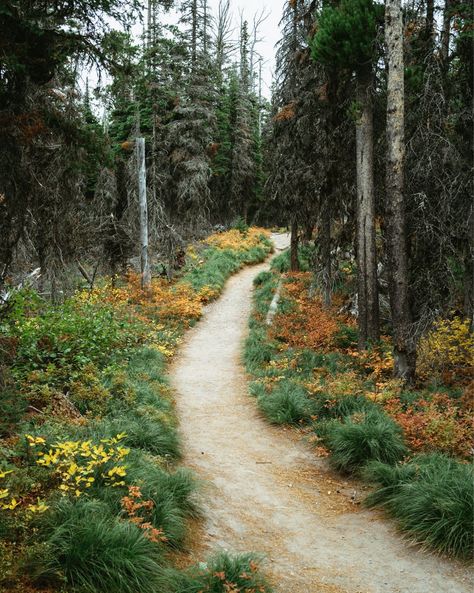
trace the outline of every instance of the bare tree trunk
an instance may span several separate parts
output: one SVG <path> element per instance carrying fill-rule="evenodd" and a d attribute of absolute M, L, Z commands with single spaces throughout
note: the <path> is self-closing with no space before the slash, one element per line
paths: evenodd
<path fill-rule="evenodd" d="M 431 39 L 432 40 L 433 40 L 434 32 L 434 0 L 427 0 L 426 5 L 426 24 L 428 33 Z"/>
<path fill-rule="evenodd" d="M 294 218 L 293 216 L 291 224 L 291 232 L 290 255 L 290 271 L 299 271 L 298 248 L 299 244 L 298 231 L 298 224 L 295 216 Z"/>
<path fill-rule="evenodd" d="M 464 312 L 470 321 L 470 327 L 471 331 L 474 331 L 474 213 L 471 207 L 469 230 L 469 239 L 465 248 L 464 263 Z"/>
<path fill-rule="evenodd" d="M 329 194 L 326 194 L 326 198 L 322 207 L 321 217 L 320 234 L 322 273 L 322 283 L 323 303 L 326 308 L 331 307 L 332 270 L 331 253 L 331 210 L 329 200 L 328 201 Z"/>
<path fill-rule="evenodd" d="M 198 25 L 198 13 L 197 0 L 193 0 L 192 7 L 192 33 L 191 48 L 192 66 L 194 70 L 196 64 L 197 56 L 197 47 Z"/>
<path fill-rule="evenodd" d="M 358 284 L 359 328 L 359 348 L 363 349 L 367 346 L 369 341 L 376 342 L 379 338 L 379 316 L 377 274 L 377 265 L 375 231 L 375 206 L 373 165 L 373 109 L 371 93 L 372 89 L 372 73 L 368 68 L 358 73 L 357 88 L 357 98 L 360 111 L 356 126 L 357 195 L 357 238 Z"/>
<path fill-rule="evenodd" d="M 139 203 L 140 221 L 141 268 L 142 288 L 148 288 L 151 284 L 151 273 L 148 255 L 148 217 L 147 206 L 146 183 L 145 152 L 145 138 L 136 138 L 137 154 L 138 176 Z"/>
<path fill-rule="evenodd" d="M 410 384 L 414 381 L 416 359 L 416 352 L 413 341 L 410 337 L 410 330 L 412 322 L 409 302 L 407 245 L 404 197 L 404 168 L 405 152 L 404 129 L 404 71 L 403 48 L 403 26 L 401 0 L 386 0 L 385 30 L 388 54 L 387 117 L 387 157 L 386 186 L 387 244 L 389 287 L 393 333 L 394 373 L 396 377 L 403 379 L 405 383 Z"/>
<path fill-rule="evenodd" d="M 450 0 L 445 0 L 445 3 L 443 17 L 443 27 L 441 35 L 441 56 L 443 64 L 447 64 L 449 56 L 449 49 L 451 29 L 451 4 Z"/>

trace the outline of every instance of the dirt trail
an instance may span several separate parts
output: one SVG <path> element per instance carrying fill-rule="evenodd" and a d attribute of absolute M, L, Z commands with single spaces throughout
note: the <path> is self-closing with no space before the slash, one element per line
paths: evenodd
<path fill-rule="evenodd" d="M 375 512 L 364 510 L 350 499 L 356 483 L 346 483 L 328 470 L 324 460 L 319 459 L 294 431 L 269 426 L 259 415 L 255 403 L 247 394 L 245 372 L 241 365 L 241 352 L 251 308 L 252 280 L 267 264 L 262 264 L 242 271 L 230 279 L 221 298 L 207 308 L 203 320 L 190 332 L 171 370 L 171 381 L 177 393 L 177 404 L 185 446 L 185 464 L 194 469 L 207 484 L 203 496 L 205 545 L 193 551 L 194 559 L 201 560 L 210 550 L 255 551 L 266 555 L 266 567 L 280 593 L 472 593 L 474 582 L 471 571 L 462 565 L 426 553 L 404 541 L 391 524 Z M 276 235 L 277 247 L 285 247 L 288 238 Z"/>

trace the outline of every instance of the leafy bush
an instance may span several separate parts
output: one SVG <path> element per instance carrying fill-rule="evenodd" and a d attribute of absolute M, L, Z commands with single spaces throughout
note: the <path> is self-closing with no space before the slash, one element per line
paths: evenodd
<path fill-rule="evenodd" d="M 325 441 L 331 452 L 330 461 L 338 470 L 349 473 L 355 472 L 365 465 L 368 461 L 375 460 L 393 464 L 403 458 L 408 452 L 401 435 L 401 429 L 390 419 L 385 415 L 377 411 L 371 411 L 366 413 L 355 414 L 350 417 L 345 418 L 344 422 L 332 424 Z"/>
<path fill-rule="evenodd" d="M 347 349 L 348 348 L 356 347 L 358 343 L 358 328 L 354 325 L 340 324 L 338 331 L 334 334 L 334 343 L 337 348 Z"/>
<path fill-rule="evenodd" d="M 54 575 L 63 574 L 71 586 L 92 593 L 111 591 L 115 593 L 156 593 L 162 558 L 160 547 L 146 538 L 143 532 L 133 523 L 121 520 L 111 515 L 106 504 L 91 500 L 82 500 L 72 501 L 64 498 L 44 520 L 43 531 L 45 539 L 37 554 L 29 555 L 26 566 L 34 581 L 50 581 Z M 43 548 L 50 552 L 45 554 Z"/>
<path fill-rule="evenodd" d="M 241 234 L 245 235 L 249 230 L 249 226 L 242 217 L 237 217 L 232 223 L 230 228 L 238 230 Z"/>
<path fill-rule="evenodd" d="M 472 368 L 472 362 L 474 347 L 474 337 L 470 328 L 470 320 L 456 317 L 452 319 L 441 319 L 436 322 L 432 330 L 422 337 L 419 343 L 418 349 L 417 372 L 426 376 L 439 376 L 444 372 L 450 371 L 455 373 L 463 369 Z"/>
<path fill-rule="evenodd" d="M 25 397 L 18 391 L 18 387 L 7 377 L 7 373 L 0 368 L 0 408 L 1 412 L 0 417 L 0 438 L 8 435 L 12 432 L 23 417 L 27 407 L 27 403 Z"/>
<path fill-rule="evenodd" d="M 451 458 L 441 454 L 417 455 L 408 463 L 392 467 L 380 462 L 371 462 L 365 471 L 365 477 L 380 487 L 366 499 L 367 506 L 383 506 L 398 522 L 401 528 L 408 532 L 415 540 L 441 552 L 453 554 L 462 558 L 471 558 L 474 551 L 474 532 L 472 528 L 474 521 L 474 499 L 472 487 L 474 476 L 474 471 L 471 465 L 460 463 Z"/>
<path fill-rule="evenodd" d="M 274 388 L 271 394 L 264 395 L 257 398 L 258 405 L 270 422 L 277 424 L 294 424 L 307 420 L 311 417 L 313 410 L 312 402 L 308 398 L 304 389 L 300 386 L 291 381 L 283 380 Z"/>
<path fill-rule="evenodd" d="M 410 405 L 405 394 L 403 400 L 395 398 L 386 401 L 384 405 L 386 411 L 402 428 L 407 442 L 412 450 L 418 452 L 428 452 L 437 451 L 469 458 L 473 447 L 472 418 L 471 412 L 460 407 L 458 402 L 452 400 L 448 395 L 436 394 L 428 394 L 424 396 L 420 395 Z"/>

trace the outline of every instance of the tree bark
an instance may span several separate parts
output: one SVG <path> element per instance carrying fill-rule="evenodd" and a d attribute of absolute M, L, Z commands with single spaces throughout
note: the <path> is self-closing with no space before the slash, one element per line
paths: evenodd
<path fill-rule="evenodd" d="M 435 40 L 434 39 L 435 20 L 434 19 L 434 0 L 427 0 L 426 5 L 426 23 L 427 31 L 431 41 Z"/>
<path fill-rule="evenodd" d="M 449 57 L 449 49 L 451 30 L 451 16 L 450 12 L 451 8 L 451 4 L 450 0 L 445 0 L 445 3 L 443 17 L 443 27 L 441 35 L 441 58 L 443 63 L 446 65 Z"/>
<path fill-rule="evenodd" d="M 299 271 L 298 248 L 299 243 L 298 232 L 298 224 L 294 216 L 291 223 L 291 232 L 290 255 L 290 269 L 292 272 Z"/>
<path fill-rule="evenodd" d="M 142 288 L 147 289 L 151 284 L 151 273 L 148 254 L 148 215 L 147 206 L 146 183 L 145 152 L 145 138 L 137 138 L 136 142 L 137 148 L 138 181 L 139 199 L 140 225 L 141 264 L 141 270 Z"/>
<path fill-rule="evenodd" d="M 359 71 L 357 78 L 357 98 L 359 113 L 356 123 L 356 153 L 357 175 L 357 256 L 358 268 L 359 346 L 360 350 L 366 348 L 369 342 L 376 342 L 379 338 L 379 313 L 377 275 L 377 265 L 375 231 L 375 207 L 373 161 L 373 131 L 372 74 L 369 66 Z"/>
<path fill-rule="evenodd" d="M 331 251 L 331 210 L 329 200 L 329 194 L 327 194 L 322 206 L 320 232 L 321 257 L 322 271 L 322 283 L 323 305 L 328 309 L 331 305 L 332 272 Z"/>
<path fill-rule="evenodd" d="M 408 384 L 413 383 L 415 373 L 416 353 L 413 340 L 409 337 L 412 323 L 409 300 L 408 262 L 404 196 L 404 169 L 405 151 L 404 128 L 404 71 L 403 48 L 403 28 L 401 0 L 386 0 L 385 29 L 388 59 L 387 108 L 387 158 L 386 181 L 386 214 L 388 269 L 390 301 L 393 332 L 394 374 Z"/>

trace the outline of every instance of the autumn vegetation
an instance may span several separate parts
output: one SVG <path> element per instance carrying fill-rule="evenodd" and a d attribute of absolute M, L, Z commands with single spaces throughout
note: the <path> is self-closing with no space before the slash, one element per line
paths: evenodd
<path fill-rule="evenodd" d="M 255 282 L 254 309 L 244 355 L 247 370 L 254 377 L 249 388 L 263 414 L 274 424 L 294 424 L 313 445 L 318 455 L 326 458 L 337 471 L 366 480 L 375 487 L 365 502 L 372 506 L 382 506 L 414 540 L 444 552 L 466 558 L 472 554 L 474 543 L 471 526 L 473 511 L 471 487 L 473 475 L 469 461 L 473 451 L 471 374 L 474 343 L 468 322 L 455 316 L 450 320 L 440 320 L 419 344 L 418 358 L 421 369 L 417 385 L 409 387 L 392 376 L 393 360 L 389 336 L 382 336 L 379 343 L 362 352 L 358 350 L 357 326 L 344 307 L 350 293 L 351 269 L 342 263 L 340 289 L 334 294 L 332 308 L 324 307 L 310 272 L 288 272 L 289 258 L 286 252 L 272 261 L 272 271 L 260 273 Z M 283 287 L 278 311 L 271 325 L 266 324 L 266 314 L 282 273 Z M 299 258 L 305 266 L 304 249 Z"/>
<path fill-rule="evenodd" d="M 191 472 L 177 465 L 181 454 L 172 394 L 165 377 L 165 363 L 174 354 L 185 330 L 200 318 L 203 305 L 219 295 L 226 279 L 243 265 L 264 260 L 272 248 L 265 231 L 253 227 L 243 232 L 233 229 L 188 246 L 184 268 L 173 281 L 157 278 L 143 291 L 139 276 L 131 272 L 121 279 L 102 278 L 96 287 L 80 289 L 61 304 L 53 304 L 30 289 L 16 290 L 10 301 L 8 313 L 2 317 L 1 348 L 5 355 L 2 371 L 0 442 L 2 457 L 0 468 L 0 585 L 10 591 L 21 592 L 47 586 L 55 590 L 112 591 L 120 593 L 168 591 L 179 593 L 183 591 L 270 591 L 258 571 L 258 557 L 220 555 L 209 560 L 209 564 L 180 572 L 173 568 L 168 553 L 185 545 L 188 519 L 199 514 L 195 499 L 196 481 Z"/>
<path fill-rule="evenodd" d="M 238 2 L 198 0 L 1 0 L 0 17 L 0 587 L 10 592 L 110 593 L 265 593 L 270 591 L 252 555 L 219 555 L 183 571 L 173 567 L 172 554 L 185 547 L 188 521 L 198 515 L 195 477 L 178 463 L 182 454 L 172 394 L 166 380 L 166 362 L 175 354 L 186 330 L 199 321 L 205 305 L 220 295 L 227 279 L 245 265 L 264 261 L 273 249 L 266 228 L 290 230 L 290 249 L 274 258 L 270 269 L 256 277 L 254 307 L 243 356 L 256 405 L 271 423 L 295 425 L 337 472 L 365 481 L 371 491 L 365 503 L 383 508 L 413 541 L 464 560 L 473 553 L 472 459 L 474 280 L 473 160 L 474 12 L 466 0 L 333 0 L 285 0 L 271 96 L 266 97 L 260 41 L 265 12 L 237 17 Z M 266 322 L 269 305 L 281 287 L 281 296 L 273 323 Z"/>

